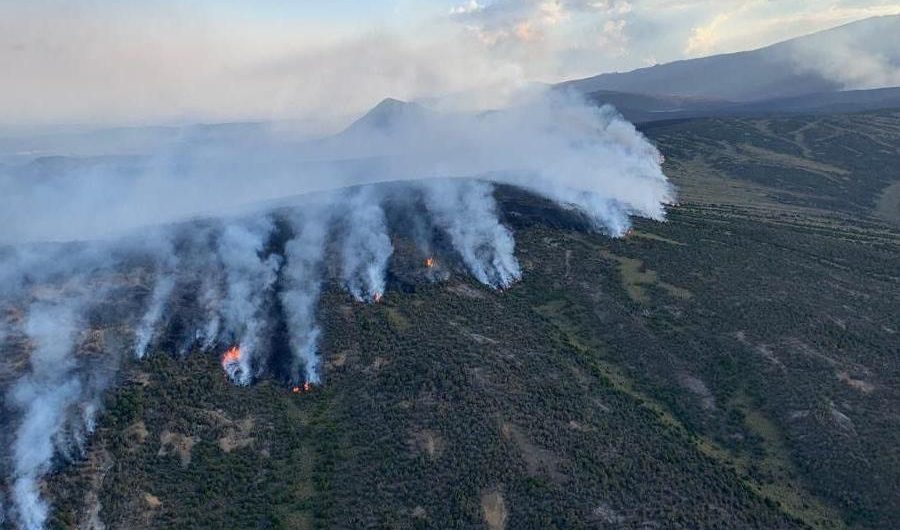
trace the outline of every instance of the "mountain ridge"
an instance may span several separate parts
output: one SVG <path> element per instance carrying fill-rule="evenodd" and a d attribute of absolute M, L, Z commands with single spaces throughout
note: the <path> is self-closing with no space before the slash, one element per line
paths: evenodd
<path fill-rule="evenodd" d="M 885 55 L 885 59 L 895 70 L 900 63 L 900 15 L 873 17 L 753 50 L 734 52 L 693 59 L 686 59 L 624 72 L 605 73 L 586 78 L 567 81 L 554 85 L 558 89 L 587 93 L 603 90 L 653 95 L 660 94 L 723 99 L 746 102 L 757 100 L 797 96 L 809 93 L 833 92 L 849 88 L 846 83 L 817 71 L 811 60 L 799 65 L 800 60 L 807 60 L 810 49 L 838 52 L 854 52 Z M 888 45 L 883 47 L 876 37 L 881 37 Z M 896 41 L 897 46 L 889 46 Z"/>

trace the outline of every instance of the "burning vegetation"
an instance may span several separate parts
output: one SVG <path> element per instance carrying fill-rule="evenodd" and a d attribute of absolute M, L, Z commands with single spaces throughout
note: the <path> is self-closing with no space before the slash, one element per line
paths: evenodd
<path fill-rule="evenodd" d="M 294 394 L 299 394 L 306 393 L 312 390 L 312 385 L 308 380 L 300 385 L 296 385 L 291 388 L 291 392 Z"/>
<path fill-rule="evenodd" d="M 222 355 L 221 360 L 222 367 L 227 371 L 235 365 L 240 363 L 241 357 L 241 353 L 240 348 L 237 344 L 231 347 Z"/>

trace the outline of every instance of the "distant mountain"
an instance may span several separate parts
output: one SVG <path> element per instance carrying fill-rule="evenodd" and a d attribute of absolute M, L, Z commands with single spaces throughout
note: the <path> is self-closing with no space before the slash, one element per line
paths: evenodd
<path fill-rule="evenodd" d="M 386 98 L 345 129 L 340 135 L 353 134 L 359 132 L 370 132 L 374 130 L 387 131 L 407 122 L 425 120 L 434 113 L 418 103 L 407 102 L 391 98 Z"/>
<path fill-rule="evenodd" d="M 854 88 L 868 88 L 900 85 L 900 15 L 871 18 L 756 50 L 681 61 L 640 69 L 625 73 L 610 73 L 563 83 L 556 87 L 588 94 L 603 90 L 639 94 L 662 94 L 698 98 L 743 101 L 793 97 L 813 93 L 822 93 Z"/>

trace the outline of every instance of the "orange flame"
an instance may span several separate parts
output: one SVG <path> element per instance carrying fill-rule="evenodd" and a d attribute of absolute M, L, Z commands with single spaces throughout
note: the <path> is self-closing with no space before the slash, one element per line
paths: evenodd
<path fill-rule="evenodd" d="M 222 356 L 221 362 L 224 367 L 229 364 L 236 363 L 240 361 L 241 352 L 239 346 L 235 345 L 228 349 Z"/>
<path fill-rule="evenodd" d="M 424 264 L 426 268 L 431 268 L 435 265 L 435 261 L 433 257 L 429 257 L 424 260 Z"/>
<path fill-rule="evenodd" d="M 293 394 L 297 394 L 309 392 L 312 388 L 311 383 L 307 381 L 302 384 L 302 386 L 294 386 L 290 389 Z"/>

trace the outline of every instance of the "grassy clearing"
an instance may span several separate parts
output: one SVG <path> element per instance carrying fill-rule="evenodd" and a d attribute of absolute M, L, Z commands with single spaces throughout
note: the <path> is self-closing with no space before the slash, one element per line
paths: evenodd
<path fill-rule="evenodd" d="M 653 233 L 639 230 L 633 230 L 629 233 L 628 238 L 635 238 L 661 242 L 677 246 L 687 246 L 687 243 L 685 243 L 671 239 L 669 239 Z"/>
<path fill-rule="evenodd" d="M 613 260 L 618 263 L 618 271 L 621 277 L 622 285 L 632 300 L 636 302 L 645 303 L 650 301 L 646 286 L 656 286 L 662 289 L 675 298 L 688 299 L 693 296 L 691 292 L 685 289 L 660 280 L 656 271 L 646 268 L 642 260 L 615 255 L 607 251 L 602 251 L 601 255 L 607 259 Z"/>

